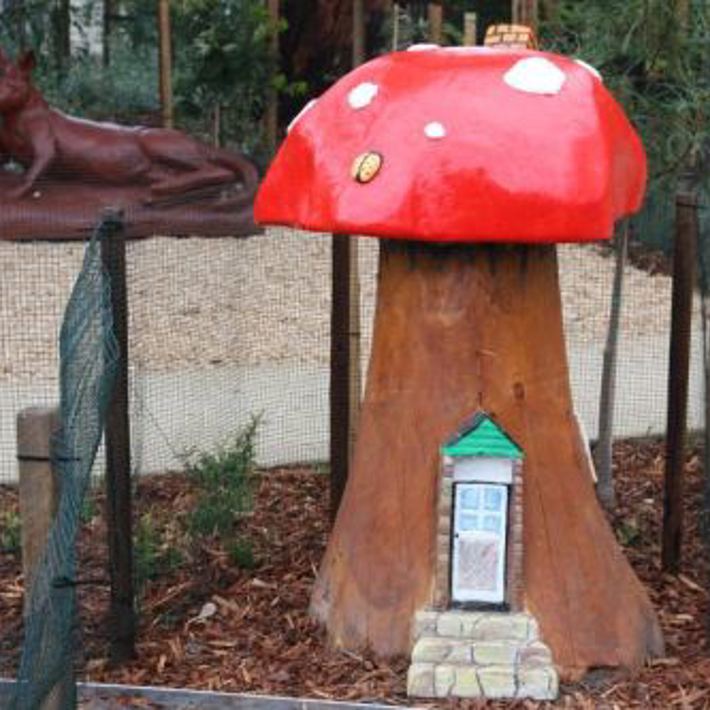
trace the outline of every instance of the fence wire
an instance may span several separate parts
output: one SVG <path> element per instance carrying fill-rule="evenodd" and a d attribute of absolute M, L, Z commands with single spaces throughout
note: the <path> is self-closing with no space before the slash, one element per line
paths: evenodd
<path fill-rule="evenodd" d="M 251 238 L 178 239 L 158 238 L 129 242 L 127 260 L 132 457 L 134 473 L 152 473 L 180 469 L 186 451 L 208 449 L 239 429 L 253 415 L 263 416 L 257 447 L 259 463 L 264 466 L 328 459 L 328 385 L 329 369 L 330 237 L 274 228 Z M 51 404 L 57 388 L 57 334 L 61 312 L 81 259 L 82 245 L 73 243 L 0 243 L 0 261 L 4 272 L 0 291 L 0 484 L 16 481 L 14 416 L 25 406 Z M 617 434 L 625 437 L 660 433 L 664 431 L 671 285 L 668 275 L 650 273 L 631 264 L 626 269 L 619 355 Z M 571 374 L 576 407 L 592 439 L 596 434 L 600 374 L 613 274 L 613 258 L 606 246 L 566 245 L 559 248 L 561 285 Z M 377 240 L 360 238 L 359 245 L 362 298 L 362 371 L 366 371 L 376 290 Z M 693 391 L 701 391 L 700 327 L 694 328 Z M 691 402 L 690 426 L 702 428 L 701 405 L 698 397 Z"/>
<path fill-rule="evenodd" d="M 130 415 L 133 474 L 139 475 L 181 470 L 188 453 L 213 449 L 258 415 L 257 462 L 263 467 L 327 461 L 329 436 L 328 392 L 329 382 L 331 275 L 331 237 L 277 228 L 246 238 L 153 238 L 127 242 Z M 15 418 L 21 408 L 55 404 L 59 385 L 59 334 L 62 315 L 81 267 L 85 244 L 53 241 L 18 243 L 0 241 L 0 488 L 0 569 L 4 579 L 19 578 L 16 443 Z M 652 270 L 632 260 L 626 267 L 619 343 L 615 429 L 617 438 L 663 434 L 665 427 L 672 281 L 663 262 Z M 559 246 L 559 267 L 567 345 L 575 407 L 590 438 L 596 438 L 603 352 L 608 323 L 614 267 L 614 252 L 604 244 Z M 358 237 L 361 294 L 362 370 L 365 381 L 375 305 L 378 240 Z M 703 429 L 702 343 L 699 305 L 694 316 L 689 427 Z M 17 650 L 5 646 L 0 633 L 0 675 L 16 675 Z M 0 613 L 21 598 L 20 582 L 0 594 Z M 93 471 L 98 479 L 105 469 L 100 449 Z M 94 293 L 85 304 L 97 308 L 101 301 Z M 8 629 L 8 637 L 17 637 L 16 630 Z"/>
<path fill-rule="evenodd" d="M 10 704 L 12 710 L 35 710 L 45 700 L 56 684 L 71 677 L 76 616 L 76 560 L 75 541 L 80 522 L 81 505 L 89 484 L 92 468 L 103 430 L 106 411 L 113 384 L 118 356 L 117 344 L 114 338 L 108 281 L 102 266 L 100 244 L 103 235 L 100 229 L 88 246 L 82 267 L 69 299 L 59 337 L 60 366 L 59 385 L 60 428 L 52 445 L 52 465 L 60 482 L 60 493 L 57 511 L 50 530 L 46 546 L 34 574 L 26 605 L 24 639 L 15 692 Z M 69 682 L 57 707 L 68 708 L 76 706 L 75 686 Z"/>

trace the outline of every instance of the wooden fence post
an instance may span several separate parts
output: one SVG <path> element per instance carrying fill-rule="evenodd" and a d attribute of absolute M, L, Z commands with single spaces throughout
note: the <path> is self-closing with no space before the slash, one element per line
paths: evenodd
<path fill-rule="evenodd" d="M 57 408 L 32 407 L 22 410 L 17 417 L 17 452 L 19 476 L 19 499 L 21 523 L 22 566 L 25 586 L 24 613 L 27 617 L 29 595 L 37 568 L 45 548 L 51 526 L 56 513 L 60 493 L 58 477 L 52 467 L 51 452 L 52 438 L 59 427 L 60 420 Z M 41 710 L 62 710 L 69 706 L 73 693 L 73 676 L 69 673 L 64 679 L 60 680 L 41 705 Z"/>
<path fill-rule="evenodd" d="M 107 212 L 103 220 L 111 220 L 110 228 L 101 244 L 103 263 L 109 277 L 114 329 L 119 348 L 119 361 L 115 384 L 107 412 L 105 432 L 106 466 L 106 516 L 108 536 L 109 575 L 111 588 L 109 618 L 110 654 L 112 662 L 120 663 L 135 657 L 135 621 L 133 577 L 132 528 L 128 376 L 128 309 L 126 279 L 126 240 L 120 213 Z"/>
<path fill-rule="evenodd" d="M 350 438 L 352 409 L 350 379 L 352 357 L 350 336 L 351 294 L 351 254 L 350 235 L 334 234 L 332 246 L 331 336 L 330 393 L 330 509 L 331 521 L 334 521 L 344 492 L 348 476 L 350 457 Z"/>
<path fill-rule="evenodd" d="M 668 390 L 668 403 L 662 543 L 662 570 L 675 575 L 680 569 L 683 520 L 683 474 L 685 459 L 686 427 L 692 318 L 692 307 L 698 234 L 698 207 L 696 197 L 692 194 L 681 192 L 676 196 L 676 222 L 673 261 L 672 311 Z"/>
<path fill-rule="evenodd" d="M 348 235 L 334 233 L 332 244 L 331 360 L 330 377 L 330 521 L 334 521 L 345 489 L 356 438 L 361 396 L 361 376 L 360 289 L 357 241 Z M 353 0 L 352 8 L 353 12 L 352 63 L 356 67 L 365 60 L 365 8 L 362 0 Z"/>

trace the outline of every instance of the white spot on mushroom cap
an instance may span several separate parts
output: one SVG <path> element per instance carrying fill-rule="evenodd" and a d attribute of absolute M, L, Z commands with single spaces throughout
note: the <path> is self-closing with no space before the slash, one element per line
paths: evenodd
<path fill-rule="evenodd" d="M 492 47 L 480 45 L 468 45 L 464 46 L 452 46 L 443 48 L 446 53 L 451 54 L 473 55 L 486 54 L 492 53 L 496 51 L 495 47 Z"/>
<path fill-rule="evenodd" d="M 558 94 L 566 80 L 564 72 L 548 59 L 541 57 L 529 57 L 518 61 L 507 71 L 503 78 L 504 82 L 514 89 L 529 93 L 548 95 Z"/>
<path fill-rule="evenodd" d="M 581 59 L 574 59 L 575 63 L 583 67 L 584 68 L 601 81 L 603 81 L 603 78 L 600 72 L 593 66 Z"/>
<path fill-rule="evenodd" d="M 408 46 L 406 50 L 407 51 L 415 52 L 420 51 L 428 51 L 438 49 L 440 48 L 439 45 L 432 43 L 419 43 Z"/>
<path fill-rule="evenodd" d="M 442 123 L 434 121 L 426 124 L 424 128 L 424 134 L 429 138 L 435 140 L 441 139 L 445 137 L 447 133 L 445 127 Z"/>
<path fill-rule="evenodd" d="M 363 82 L 352 89 L 348 94 L 347 100 L 351 108 L 357 110 L 364 108 L 370 104 L 378 94 L 379 88 L 377 84 L 370 82 Z"/>
<path fill-rule="evenodd" d="M 287 133 L 289 133 L 293 128 L 309 110 L 313 108 L 317 101 L 316 99 L 311 99 L 291 121 L 287 127 Z"/>

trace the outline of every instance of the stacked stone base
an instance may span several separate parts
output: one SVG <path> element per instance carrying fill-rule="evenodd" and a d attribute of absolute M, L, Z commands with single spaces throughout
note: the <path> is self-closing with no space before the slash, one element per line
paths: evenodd
<path fill-rule="evenodd" d="M 454 697 L 465 698 L 530 698 L 540 700 L 555 699 L 558 693 L 558 678 L 548 647 L 539 639 L 537 623 L 529 614 L 519 613 L 457 611 L 423 611 L 416 614 L 414 634 L 415 640 L 408 676 L 408 695 L 417 697 L 440 698 Z"/>

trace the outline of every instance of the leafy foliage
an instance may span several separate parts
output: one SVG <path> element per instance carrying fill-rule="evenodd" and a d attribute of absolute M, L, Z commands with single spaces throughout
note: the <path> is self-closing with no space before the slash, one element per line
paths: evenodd
<path fill-rule="evenodd" d="M 204 117 L 206 108 L 212 113 L 218 108 L 221 115 L 221 135 L 213 136 L 220 142 L 224 140 L 238 143 L 248 151 L 257 147 L 262 140 L 258 123 L 264 111 L 268 89 L 279 83 L 273 58 L 269 49 L 271 37 L 280 28 L 271 26 L 266 8 L 260 0 L 179 0 L 173 4 L 173 25 L 175 36 L 175 76 L 174 87 L 177 110 L 187 119 L 194 121 Z"/>
<path fill-rule="evenodd" d="M 137 0 L 114 2 L 107 52 L 101 25 L 103 1 L 91 0 L 72 8 L 70 17 L 74 41 L 70 63 L 58 63 L 57 31 L 52 21 L 56 0 L 24 0 L 24 3 L 0 3 L 0 46 L 15 54 L 22 46 L 34 48 L 38 61 L 35 80 L 52 104 L 73 113 L 94 118 L 122 120 L 128 122 L 154 122 L 158 112 L 158 38 L 155 5 Z M 260 123 L 269 89 L 300 94 L 305 90 L 302 84 L 291 84 L 279 73 L 270 50 L 271 39 L 284 25 L 272 26 L 262 0 L 176 0 L 171 4 L 175 109 L 177 124 L 204 137 L 236 145 L 247 153 L 260 150 L 264 139 Z M 111 59 L 106 67 L 103 54 Z"/>
<path fill-rule="evenodd" d="M 19 555 L 21 548 L 21 521 L 19 513 L 15 510 L 10 510 L 6 511 L 0 511 L 0 552 L 11 553 L 9 554 Z"/>
<path fill-rule="evenodd" d="M 707 129 L 710 107 L 710 7 L 702 0 L 673 3 L 662 0 L 591 0 L 585 3 L 563 0 L 559 4 L 559 14 L 542 25 L 542 39 L 545 47 L 584 59 L 600 70 L 608 87 L 621 102 L 640 132 L 649 157 L 649 208 L 639 223 L 641 234 L 658 245 L 668 244 L 673 214 L 672 203 L 679 178 L 684 176 L 706 191 L 710 164 L 710 141 Z"/>
<path fill-rule="evenodd" d="M 187 475 L 195 482 L 199 491 L 195 508 L 190 515 L 189 526 L 193 533 L 204 536 L 216 535 L 224 542 L 231 541 L 234 537 L 239 516 L 249 511 L 252 505 L 255 462 L 255 438 L 259 420 L 254 417 L 245 428 L 238 432 L 232 441 L 209 453 L 200 453 L 187 459 Z"/>
<path fill-rule="evenodd" d="M 159 526 L 150 513 L 144 513 L 137 522 L 134 538 L 134 576 L 138 590 L 142 590 L 147 582 L 169 573 L 180 567 L 184 560 L 179 548 L 161 534 Z"/>

